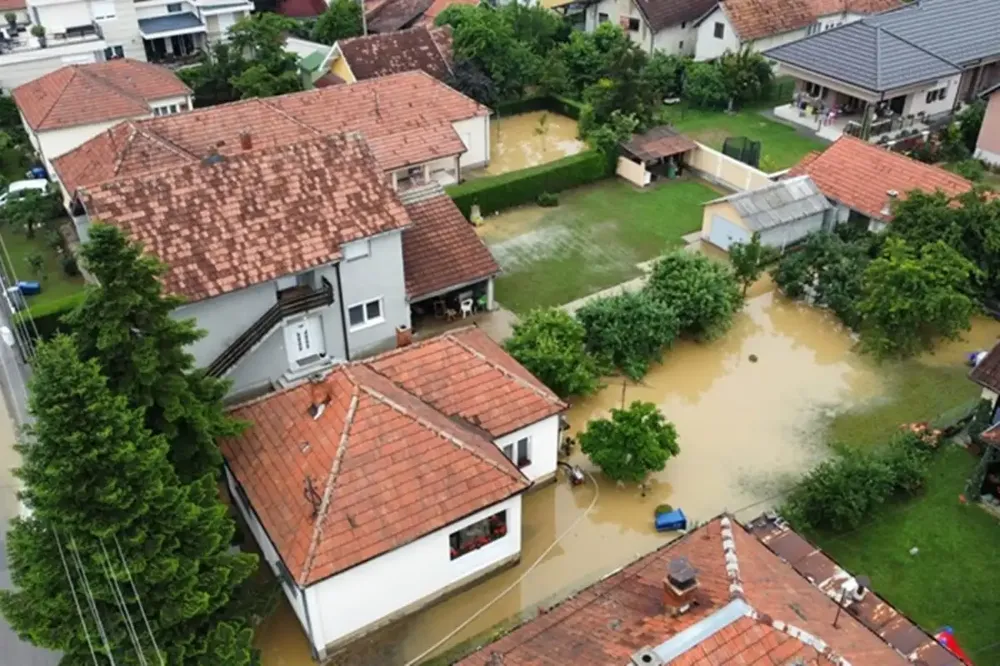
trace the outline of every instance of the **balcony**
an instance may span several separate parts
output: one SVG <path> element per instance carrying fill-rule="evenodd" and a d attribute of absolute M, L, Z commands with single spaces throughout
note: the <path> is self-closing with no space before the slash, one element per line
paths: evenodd
<path fill-rule="evenodd" d="M 92 24 L 69 29 L 64 33 L 49 34 L 40 39 L 25 31 L 19 32 L 7 38 L 0 37 L 0 56 L 24 56 L 26 60 L 43 57 L 50 57 L 54 58 L 70 54 L 61 52 L 72 49 L 73 54 L 87 52 L 100 51 L 104 49 L 103 36 L 97 22 Z"/>
<path fill-rule="evenodd" d="M 333 286 L 326 278 L 322 278 L 320 288 L 316 289 L 306 286 L 300 286 L 280 292 L 276 303 L 270 308 L 214 360 L 206 370 L 207 374 L 214 377 L 221 377 L 252 349 L 285 318 L 319 308 L 328 306 L 334 302 Z"/>

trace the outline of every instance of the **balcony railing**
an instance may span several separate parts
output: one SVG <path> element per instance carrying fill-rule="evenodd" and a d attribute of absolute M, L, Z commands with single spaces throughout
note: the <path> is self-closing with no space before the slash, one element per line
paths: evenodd
<path fill-rule="evenodd" d="M 285 318 L 317 308 L 328 306 L 334 302 L 333 287 L 326 278 L 322 278 L 322 285 L 320 289 L 289 290 L 288 294 L 279 295 L 278 301 L 270 308 L 216 358 L 207 368 L 207 374 L 214 377 L 221 377 L 230 369 Z"/>

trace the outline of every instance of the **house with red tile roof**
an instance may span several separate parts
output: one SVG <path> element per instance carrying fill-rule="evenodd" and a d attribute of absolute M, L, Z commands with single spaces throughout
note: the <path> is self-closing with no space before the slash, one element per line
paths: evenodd
<path fill-rule="evenodd" d="M 188 301 L 175 314 L 192 319 L 208 333 L 189 347 L 198 365 L 231 381 L 231 400 L 267 392 L 333 366 L 391 348 L 412 330 L 415 315 L 464 316 L 477 309 L 493 309 L 493 284 L 500 267 L 436 178 L 436 164 L 449 165 L 457 175 L 465 145 L 454 127 L 483 120 L 484 108 L 420 71 L 341 87 L 264 100 L 254 99 L 182 114 L 123 122 L 56 160 L 56 172 L 70 200 L 78 235 L 85 242 L 92 219 L 117 226 L 165 264 L 164 290 Z"/>
<path fill-rule="evenodd" d="M 457 662 L 458 666 L 565 666 L 647 665 L 652 666 L 902 666 L 913 663 L 937 666 L 962 666 L 962 662 L 937 641 L 869 589 L 872 584 L 862 576 L 853 576 L 792 530 L 778 517 L 766 514 L 743 526 L 730 515 L 718 517 L 591 585 Z"/>
<path fill-rule="evenodd" d="M 332 649 L 520 559 L 521 546 L 521 498 L 544 465 L 554 475 L 560 416 L 566 406 L 478 328 L 466 328 L 361 362 L 340 365 L 327 375 L 234 407 L 231 415 L 251 424 L 242 435 L 221 441 L 228 488 L 297 616 L 318 660 Z M 505 443 L 511 437 L 524 437 L 530 462 L 518 458 Z"/>
<path fill-rule="evenodd" d="M 892 220 L 892 204 L 913 190 L 932 192 L 939 190 L 952 197 L 971 190 L 974 185 L 965 178 L 936 166 L 923 163 L 906 156 L 849 136 L 843 136 L 822 152 L 811 152 L 787 173 L 788 178 L 807 174 L 829 200 L 836 205 L 836 222 L 845 222 L 852 214 L 869 220 L 871 230 L 882 230 Z"/>
<path fill-rule="evenodd" d="M 668 54 L 690 56 L 695 53 L 696 21 L 715 7 L 716 0 L 627 0 L 623 2 L 616 0 L 592 0 L 582 3 L 560 3 L 564 12 L 574 11 L 582 5 L 584 30 L 593 32 L 599 25 L 608 22 L 621 27 L 632 40 L 648 53 L 658 50 Z"/>
<path fill-rule="evenodd" d="M 694 55 L 696 60 L 713 60 L 728 51 L 735 53 L 745 48 L 760 52 L 859 20 L 868 15 L 886 11 L 901 6 L 901 0 L 720 0 L 696 22 L 696 49 Z"/>
<path fill-rule="evenodd" d="M 15 88 L 11 94 L 18 108 L 24 127 L 33 146 L 50 170 L 54 160 L 124 120 L 145 118 L 182 112 L 192 108 L 192 91 L 171 71 L 158 65 L 127 59 L 117 59 L 104 62 L 76 65 L 68 65 Z"/>
<path fill-rule="evenodd" d="M 426 28 L 421 26 L 400 31 L 362 36 L 340 40 L 334 45 L 330 63 L 330 71 L 347 83 L 409 71 L 420 70 L 446 83 L 451 76 L 452 50 L 452 31 L 450 26 Z"/>

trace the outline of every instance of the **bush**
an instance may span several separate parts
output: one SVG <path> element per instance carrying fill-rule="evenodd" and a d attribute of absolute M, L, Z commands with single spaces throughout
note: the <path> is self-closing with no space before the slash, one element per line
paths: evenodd
<path fill-rule="evenodd" d="M 952 168 L 955 173 L 973 182 L 979 182 L 985 177 L 986 169 L 984 165 L 981 161 L 974 159 L 968 159 L 954 164 Z"/>
<path fill-rule="evenodd" d="M 731 269 L 704 256 L 680 251 L 676 251 L 665 255 L 656 263 L 644 291 L 671 309 L 676 313 L 681 333 L 699 339 L 710 339 L 716 337 L 727 330 L 735 313 L 742 306 L 740 287 Z"/>
<path fill-rule="evenodd" d="M 561 309 L 550 308 L 532 311 L 514 326 L 512 336 L 505 344 L 506 350 L 520 363 L 553 391 L 562 397 L 592 393 L 598 386 L 599 372 L 594 359 L 587 353 L 584 342 L 585 331 L 582 325 Z"/>
<path fill-rule="evenodd" d="M 535 199 L 539 206 L 546 207 L 554 207 L 559 205 L 559 199 L 557 194 L 547 192 L 543 192 Z"/>
<path fill-rule="evenodd" d="M 472 205 L 479 204 L 482 215 L 487 215 L 515 206 L 533 202 L 543 192 L 553 193 L 599 180 L 609 175 L 607 163 L 602 154 L 596 151 L 586 151 L 547 164 L 486 178 L 480 178 L 446 188 L 448 193 L 465 216 L 469 217 Z"/>
<path fill-rule="evenodd" d="M 611 418 L 596 419 L 589 422 L 584 432 L 579 437 L 581 449 L 611 480 L 626 482 L 643 482 L 649 472 L 663 470 L 667 460 L 679 453 L 676 429 L 652 403 L 635 401 L 626 409 L 611 408 Z"/>
<path fill-rule="evenodd" d="M 677 336 L 679 327 L 676 313 L 666 305 L 654 299 L 644 292 L 640 292 L 595 299 L 583 306 L 575 315 L 586 331 L 586 343 L 588 350 L 602 360 L 616 367 L 633 380 L 641 379 L 646 373 L 650 361 L 659 360 L 665 347 L 669 346 Z"/>
<path fill-rule="evenodd" d="M 71 254 L 67 254 L 60 257 L 60 265 L 65 275 L 69 277 L 77 277 L 81 274 L 75 257 Z"/>
<path fill-rule="evenodd" d="M 667 503 L 662 504 L 655 506 L 654 514 L 657 516 L 664 514 L 669 513 L 673 511 L 673 506 Z"/>
<path fill-rule="evenodd" d="M 911 433 L 900 433 L 883 448 L 874 450 L 851 450 L 836 458 L 822 463 L 813 470 L 790 492 L 781 513 L 797 527 L 842 531 L 857 528 L 876 507 L 896 494 L 912 494 L 921 489 L 927 479 L 929 455 L 916 436 Z"/>
<path fill-rule="evenodd" d="M 85 298 L 85 292 L 81 291 L 74 294 L 36 305 L 32 305 L 29 309 L 15 314 L 12 321 L 16 324 L 28 323 L 29 331 L 31 327 L 29 322 L 33 321 L 42 339 L 48 339 L 54 336 L 59 331 L 66 332 L 68 327 L 60 321 L 62 317 L 73 310 L 82 303 Z"/>
<path fill-rule="evenodd" d="M 537 111 L 547 111 L 572 118 L 578 120 L 585 106 L 582 102 L 565 97 L 553 95 L 539 95 L 495 104 L 495 111 L 502 118 L 508 116 Z"/>

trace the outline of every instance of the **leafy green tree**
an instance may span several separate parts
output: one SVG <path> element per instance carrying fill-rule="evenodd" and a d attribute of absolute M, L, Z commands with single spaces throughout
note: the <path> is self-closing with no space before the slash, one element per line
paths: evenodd
<path fill-rule="evenodd" d="M 362 4 L 357 0 L 333 0 L 315 22 L 312 33 L 312 39 L 317 42 L 330 45 L 334 44 L 338 40 L 361 35 L 363 30 Z"/>
<path fill-rule="evenodd" d="M 232 622 L 219 622 L 209 633 L 205 654 L 198 658 L 197 666 L 216 666 L 222 664 L 229 666 L 252 666 L 255 662 L 254 650 L 252 649 L 253 631 L 250 627 Z"/>
<path fill-rule="evenodd" d="M 686 65 L 685 59 L 679 56 L 666 54 L 658 49 L 649 58 L 641 72 L 640 78 L 648 90 L 651 97 L 655 102 L 662 102 L 663 99 L 680 96 L 682 89 L 684 73 Z"/>
<path fill-rule="evenodd" d="M 201 108 L 230 102 L 240 99 L 240 93 L 230 82 L 241 74 L 247 66 L 246 61 L 239 52 L 231 49 L 229 44 L 219 43 L 203 54 L 200 64 L 178 70 L 177 74 L 182 81 L 191 88 L 194 94 L 194 106 Z"/>
<path fill-rule="evenodd" d="M 596 82 L 605 71 L 604 56 L 598 49 L 592 35 L 582 32 L 573 32 L 568 41 L 560 45 L 555 51 L 551 60 L 559 63 L 560 69 L 565 70 L 567 84 L 562 92 L 566 92 L 576 97 L 580 97 L 585 89 Z"/>
<path fill-rule="evenodd" d="M 871 262 L 864 274 L 862 296 L 858 306 L 861 317 L 862 344 L 865 349 L 880 357 L 910 356 L 929 348 L 940 338 L 957 339 L 961 331 L 968 329 L 977 305 L 970 296 L 972 279 L 978 269 L 957 251 L 942 241 L 923 246 L 918 252 L 900 239 L 890 237 L 879 257 Z"/>
<path fill-rule="evenodd" d="M 12 197 L 0 210 L 0 224 L 25 235 L 29 239 L 34 238 L 37 230 L 43 228 L 60 215 L 61 207 L 53 194 L 43 194 L 35 190 L 24 190 L 19 197 Z"/>
<path fill-rule="evenodd" d="M 435 26 L 450 26 L 456 31 L 460 29 L 464 24 L 478 19 L 480 14 L 484 8 L 480 5 L 452 4 L 447 7 L 438 14 L 435 20 Z"/>
<path fill-rule="evenodd" d="M 244 70 L 230 80 L 233 88 L 243 99 L 275 96 L 302 90 L 302 80 L 300 75 L 297 71 L 291 70 L 274 71 L 263 64 L 254 64 Z"/>
<path fill-rule="evenodd" d="M 651 296 L 676 312 L 681 333 L 699 339 L 711 339 L 728 330 L 734 315 L 743 304 L 739 284 L 731 269 L 702 255 L 679 251 L 665 254 L 655 265 L 645 289 Z"/>
<path fill-rule="evenodd" d="M 130 407 L 127 398 L 110 390 L 96 360 L 82 361 L 71 338 L 61 336 L 40 345 L 33 363 L 30 408 L 35 420 L 27 444 L 17 445 L 23 464 L 16 474 L 24 484 L 21 496 L 31 515 L 14 520 L 7 544 L 15 590 L 0 592 L 0 609 L 17 633 L 37 645 L 65 652 L 62 664 L 85 665 L 92 660 L 63 565 L 63 555 L 84 570 L 116 664 L 139 665 L 116 594 L 120 590 L 129 614 L 139 623 L 140 599 L 167 665 L 195 663 L 206 653 L 231 595 L 256 569 L 255 555 L 228 553 L 235 526 L 218 499 L 215 480 L 207 475 L 194 484 L 182 485 L 167 458 L 168 441 L 146 430 L 143 409 Z M 82 596 L 81 575 L 75 564 L 68 564 L 78 592 Z M 153 659 L 152 648 L 140 622 L 146 656 Z M 97 635 L 93 620 L 84 617 L 92 637 Z M 241 630 L 238 638 L 248 648 L 250 635 Z M 213 661 L 225 666 L 242 662 Z"/>
<path fill-rule="evenodd" d="M 694 106 L 702 108 L 716 109 L 724 107 L 730 99 L 730 90 L 720 68 L 713 63 L 705 62 L 692 62 L 686 69 L 683 87 L 683 98 Z"/>
<path fill-rule="evenodd" d="M 649 472 L 663 470 L 669 457 L 678 455 L 680 451 L 675 428 L 652 403 L 635 401 L 626 409 L 611 409 L 611 419 L 596 419 L 589 422 L 584 432 L 579 435 L 580 448 L 613 481 L 643 483 Z"/>
<path fill-rule="evenodd" d="M 730 106 L 735 106 L 757 101 L 767 97 L 771 91 L 774 78 L 772 68 L 764 56 L 746 47 L 737 52 L 727 52 L 713 64 L 718 68 L 721 75 L 726 84 Z"/>
<path fill-rule="evenodd" d="M 203 336 L 191 319 L 176 319 L 170 315 L 183 300 L 163 294 L 160 280 L 166 268 L 128 240 L 117 227 L 96 224 L 91 227 L 91 240 L 83 246 L 82 255 L 88 269 L 97 279 L 99 285 L 89 286 L 85 301 L 65 319 L 75 333 L 82 357 L 99 363 L 113 390 L 127 397 L 134 407 L 144 409 L 146 426 L 153 432 L 164 436 L 170 448 L 169 458 L 184 481 L 217 476 L 222 460 L 216 444 L 216 438 L 237 434 L 241 428 L 223 412 L 221 401 L 226 391 L 226 384 L 193 368 L 194 360 L 186 348 Z"/>
<path fill-rule="evenodd" d="M 493 107 L 499 100 L 496 87 L 491 79 L 472 61 L 465 59 L 459 59 L 454 62 L 448 82 L 449 86 L 488 107 Z"/>
<path fill-rule="evenodd" d="M 33 252 L 25 256 L 25 258 L 31 269 L 32 273 L 35 277 L 41 278 L 45 278 L 45 259 L 39 252 Z"/>
<path fill-rule="evenodd" d="M 585 106 L 584 112 L 581 116 L 580 125 L 588 127 L 586 138 L 589 144 L 595 149 L 603 153 L 608 162 L 608 172 L 613 173 L 619 152 L 619 146 L 623 141 L 627 141 L 639 127 L 639 121 L 634 115 L 613 111 L 607 123 L 595 126 L 592 120 L 589 120 L 590 108 Z"/>
<path fill-rule="evenodd" d="M 571 31 L 569 23 L 558 14 L 540 4 L 527 4 L 519 2 L 512 2 L 504 5 L 499 11 L 501 17 L 512 29 L 514 34 L 538 56 L 545 56 L 556 46 L 569 38 Z"/>
<path fill-rule="evenodd" d="M 584 395 L 594 392 L 598 386 L 599 372 L 595 361 L 587 352 L 585 346 L 585 331 L 582 325 L 560 308 L 535 309 L 514 326 L 512 335 L 505 344 L 506 350 L 542 382 L 560 396 Z"/>
<path fill-rule="evenodd" d="M 677 336 L 679 327 L 676 314 L 666 305 L 650 297 L 648 293 L 627 292 L 611 297 L 594 299 L 578 310 L 576 316 L 586 331 L 586 343 L 589 351 L 622 371 L 632 380 L 639 380 L 647 373 L 649 362 L 661 359 L 663 350 L 671 344 Z"/>
<path fill-rule="evenodd" d="M 759 232 L 754 232 L 749 243 L 733 243 L 729 249 L 729 257 L 736 279 L 742 284 L 742 294 L 745 298 L 748 288 L 759 279 L 767 266 L 775 261 L 779 254 L 778 249 L 761 244 Z"/>
<path fill-rule="evenodd" d="M 463 59 L 470 61 L 480 70 L 487 74 L 493 82 L 500 100 L 516 99 L 522 96 L 525 87 L 537 83 L 541 69 L 541 57 L 525 42 L 519 39 L 513 28 L 500 12 L 483 7 L 476 7 L 469 11 L 448 14 L 448 18 L 455 17 L 457 24 L 453 26 L 453 53 L 456 60 Z"/>
<path fill-rule="evenodd" d="M 981 99 L 977 99 L 960 112 L 956 117 L 959 129 L 959 134 L 964 145 L 971 152 L 975 151 L 979 135 L 985 116 L 987 104 L 985 100 Z"/>

